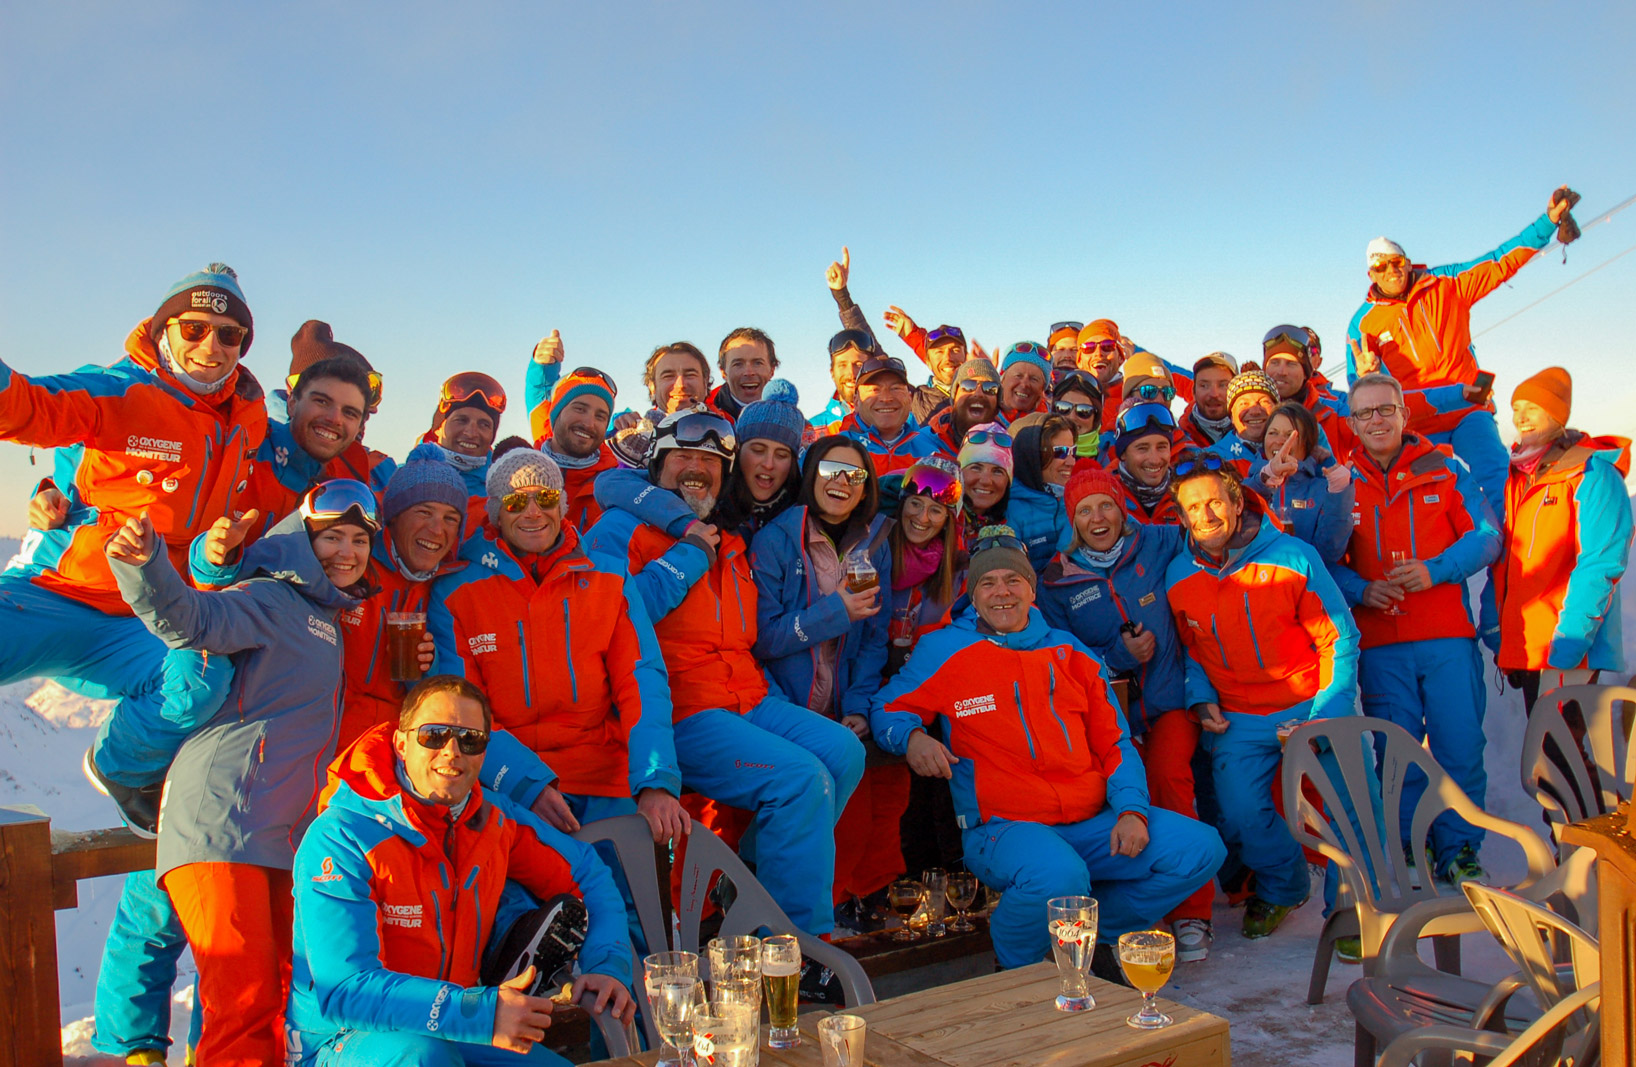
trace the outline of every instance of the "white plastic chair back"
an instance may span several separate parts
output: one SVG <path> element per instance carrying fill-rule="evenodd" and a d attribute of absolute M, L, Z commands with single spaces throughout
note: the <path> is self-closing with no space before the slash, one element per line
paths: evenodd
<path fill-rule="evenodd" d="M 1554 835 L 1560 842 L 1561 828 L 1570 823 L 1613 811 L 1621 800 L 1631 799 L 1636 778 L 1636 757 L 1630 743 L 1630 728 L 1623 711 L 1625 704 L 1636 705 L 1636 688 L 1608 685 L 1565 686 L 1540 697 L 1530 715 L 1522 749 L 1522 786 L 1543 807 Z M 1577 703 L 1585 726 L 1585 750 L 1575 738 L 1560 709 L 1569 702 Z M 1554 760 L 1547 751 L 1552 747 L 1561 755 Z"/>

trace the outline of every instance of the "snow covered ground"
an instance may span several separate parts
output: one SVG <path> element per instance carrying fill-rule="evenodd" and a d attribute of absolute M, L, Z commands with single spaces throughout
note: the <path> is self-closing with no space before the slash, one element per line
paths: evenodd
<path fill-rule="evenodd" d="M 1217 907 L 1215 944 L 1208 962 L 1180 966 L 1166 995 L 1221 1015 L 1231 1021 L 1235 1061 L 1246 1064 L 1342 1067 L 1352 1062 L 1352 1021 L 1343 1001 L 1346 987 L 1359 975 L 1358 969 L 1337 963 L 1332 969 L 1325 1004 L 1308 1008 L 1303 998 L 1321 919 L 1316 899 L 1294 915 L 1274 937 L 1251 946 L 1237 934 L 1242 912 Z M 58 829 L 87 829 L 118 824 L 112 805 L 87 785 L 78 766 L 108 705 L 77 696 L 51 683 L 24 682 L 0 687 L 0 806 L 32 805 L 48 813 Z M 89 1046 L 91 1006 L 103 942 L 117 902 L 122 877 L 80 883 L 80 907 L 57 913 L 64 1050 L 80 1065 L 116 1062 L 94 1058 Z M 1517 778 L 1524 719 L 1518 693 L 1497 695 L 1490 675 L 1486 757 L 1490 810 L 1531 827 L 1540 825 L 1536 807 L 1522 792 Z M 1465 948 L 1467 973 L 1501 972 L 1499 953 L 1484 939 L 1468 935 Z M 1489 848 L 1483 859 L 1502 880 L 1521 872 L 1521 855 L 1508 845 Z M 185 1031 L 190 996 L 191 961 L 185 956 L 174 1023 L 178 1038 Z M 1625 633 L 1636 633 L 1636 596 L 1625 597 Z M 12 546 L 0 539 L 0 560 L 9 556 Z"/>

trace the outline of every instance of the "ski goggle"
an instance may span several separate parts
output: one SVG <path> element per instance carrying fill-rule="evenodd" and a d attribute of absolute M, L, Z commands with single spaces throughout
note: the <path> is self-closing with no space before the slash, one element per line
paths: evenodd
<path fill-rule="evenodd" d="M 469 756 L 481 755 L 487 748 L 490 734 L 480 728 L 428 723 L 415 728 L 415 736 L 418 744 L 423 748 L 433 751 L 442 751 L 452 739 L 457 742 L 460 753 Z"/>
<path fill-rule="evenodd" d="M 1174 429 L 1176 425 L 1174 417 L 1167 405 L 1156 403 L 1139 403 L 1120 413 L 1116 421 L 1117 432 L 1122 435 L 1154 425 Z"/>
<path fill-rule="evenodd" d="M 516 514 L 525 510 L 530 500 L 534 500 L 542 510 L 549 511 L 555 509 L 561 498 L 561 490 L 554 488 L 543 487 L 532 490 L 519 490 L 508 493 L 501 497 L 501 505 L 507 513 Z"/>
<path fill-rule="evenodd" d="M 382 398 L 383 382 L 382 374 L 375 371 L 368 371 L 367 376 L 369 389 L 366 401 L 369 410 L 372 414 L 377 410 Z M 299 373 L 287 375 L 287 390 L 293 395 L 301 375 Z"/>
<path fill-rule="evenodd" d="M 957 392 L 973 392 L 980 391 L 989 396 L 998 396 L 1001 387 L 998 382 L 969 378 L 961 381 L 957 388 Z"/>
<path fill-rule="evenodd" d="M 829 341 L 828 350 L 831 357 L 835 356 L 848 347 L 855 347 L 865 354 L 878 353 L 878 347 L 874 338 L 869 334 L 863 331 L 852 329 L 845 329 L 835 334 Z"/>
<path fill-rule="evenodd" d="M 928 332 L 926 342 L 928 348 L 942 344 L 952 342 L 965 345 L 966 341 L 962 329 L 953 326 L 943 325 Z"/>
<path fill-rule="evenodd" d="M 1081 403 L 1059 400 L 1052 403 L 1052 410 L 1053 414 L 1065 417 L 1076 417 L 1083 420 L 1092 420 L 1098 416 L 1099 410 L 1095 404 Z"/>
<path fill-rule="evenodd" d="M 963 488 L 957 473 L 927 464 L 916 464 L 905 473 L 901 494 L 903 498 L 916 495 L 925 496 L 951 509 L 958 509 L 963 495 Z"/>
<path fill-rule="evenodd" d="M 496 379 L 482 372 L 468 371 L 454 375 L 442 384 L 438 410 L 445 412 L 479 397 L 484 405 L 498 415 L 505 412 L 507 400 L 504 389 Z"/>
<path fill-rule="evenodd" d="M 970 551 L 972 557 L 982 552 L 998 548 L 1014 550 L 1026 554 L 1026 549 L 1022 541 L 1016 536 L 1012 534 L 999 534 L 981 537 L 974 543 Z"/>
<path fill-rule="evenodd" d="M 968 433 L 965 439 L 967 443 L 979 445 L 990 443 L 1006 448 L 1012 447 L 1013 439 L 1008 433 L 997 431 L 975 430 Z"/>
<path fill-rule="evenodd" d="M 1175 396 L 1175 388 L 1167 384 L 1145 383 L 1131 390 L 1127 395 L 1127 399 L 1132 398 L 1147 401 L 1156 401 L 1162 399 L 1167 402 L 1173 400 Z"/>
<path fill-rule="evenodd" d="M 1306 328 L 1288 325 L 1280 325 L 1267 332 L 1263 339 L 1263 349 L 1264 353 L 1274 345 L 1282 341 L 1296 346 L 1309 353 L 1313 346 L 1313 337 Z"/>
<path fill-rule="evenodd" d="M 827 481 L 843 477 L 851 486 L 862 486 L 868 481 L 868 471 L 861 467 L 836 460 L 820 459 L 817 466 L 817 474 L 820 481 Z"/>
<path fill-rule="evenodd" d="M 372 533 L 381 529 L 376 496 L 369 487 L 353 479 L 332 479 L 315 486 L 303 497 L 298 511 L 305 521 L 331 522 L 352 517 Z"/>
<path fill-rule="evenodd" d="M 1213 452 L 1200 452 L 1195 457 L 1177 464 L 1174 470 L 1175 477 L 1184 477 L 1199 469 L 1215 472 L 1219 472 L 1225 469 L 1225 461 L 1221 455 Z"/>
<path fill-rule="evenodd" d="M 249 331 L 245 326 L 234 324 L 213 324 L 200 320 L 174 319 L 169 323 L 176 326 L 181 337 L 187 342 L 196 344 L 201 342 L 214 330 L 218 342 L 226 347 L 239 347 Z"/>
<path fill-rule="evenodd" d="M 704 412 L 691 412 L 667 426 L 662 424 L 657 431 L 659 438 L 674 438 L 676 448 L 695 449 L 712 443 L 726 455 L 732 457 L 736 447 L 736 438 L 733 425 L 722 417 Z"/>

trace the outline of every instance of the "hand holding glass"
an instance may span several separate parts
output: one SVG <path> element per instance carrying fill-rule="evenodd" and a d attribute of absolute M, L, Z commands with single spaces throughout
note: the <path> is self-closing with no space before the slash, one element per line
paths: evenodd
<path fill-rule="evenodd" d="M 1389 550 L 1390 570 L 1394 572 L 1397 568 L 1410 561 L 1410 556 L 1408 552 L 1401 550 Z M 1399 607 L 1396 601 L 1393 601 L 1388 608 L 1384 609 L 1383 614 L 1400 616 L 1408 613 Z"/>

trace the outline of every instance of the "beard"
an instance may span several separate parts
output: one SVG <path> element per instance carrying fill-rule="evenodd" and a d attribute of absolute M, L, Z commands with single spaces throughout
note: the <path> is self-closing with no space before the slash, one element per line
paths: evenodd
<path fill-rule="evenodd" d="M 701 521 L 708 521 L 709 516 L 714 512 L 718 501 L 717 495 L 712 493 L 693 491 L 682 489 L 679 494 L 682 500 L 695 514 Z"/>

